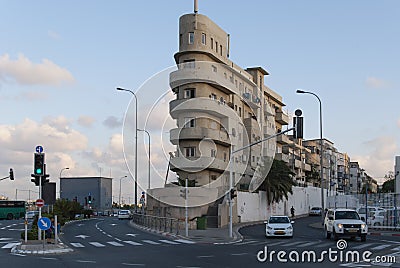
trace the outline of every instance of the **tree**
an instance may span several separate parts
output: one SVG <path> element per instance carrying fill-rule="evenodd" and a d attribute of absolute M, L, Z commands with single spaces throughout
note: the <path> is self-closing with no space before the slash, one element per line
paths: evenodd
<path fill-rule="evenodd" d="M 391 171 L 390 171 L 383 177 L 387 180 L 383 183 L 381 191 L 382 192 L 384 193 L 395 192 L 395 177 L 393 172 Z"/>
<path fill-rule="evenodd" d="M 266 174 L 267 175 L 265 179 L 258 189 L 259 190 L 266 191 L 267 204 L 269 205 L 274 202 L 278 202 L 284 199 L 288 199 L 288 194 L 292 194 L 292 187 L 297 184 L 292 180 L 295 173 L 293 173 L 284 161 L 274 159 L 271 168 L 268 173 L 268 175 L 266 170 L 262 170 L 262 174 Z"/>

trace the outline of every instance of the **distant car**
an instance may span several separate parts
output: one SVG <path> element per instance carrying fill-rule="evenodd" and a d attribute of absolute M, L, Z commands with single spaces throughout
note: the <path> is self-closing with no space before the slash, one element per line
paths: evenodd
<path fill-rule="evenodd" d="M 39 215 L 39 212 L 37 211 L 30 211 L 26 212 L 27 219 L 33 219 L 34 217 Z"/>
<path fill-rule="evenodd" d="M 372 212 L 368 218 L 368 221 L 369 225 L 374 226 L 383 226 L 384 224 L 384 222 L 386 211 L 379 210 L 377 211 Z"/>
<path fill-rule="evenodd" d="M 322 216 L 322 208 L 320 207 L 312 207 L 309 213 L 309 216 Z"/>
<path fill-rule="evenodd" d="M 121 210 L 119 211 L 118 212 L 118 218 L 119 220 L 124 219 L 129 219 L 131 218 L 131 214 L 130 210 Z"/>
<path fill-rule="evenodd" d="M 266 237 L 288 237 L 292 238 L 293 236 L 293 228 L 292 224 L 295 223 L 288 218 L 290 217 L 284 216 L 271 216 L 268 221 L 265 221 L 266 227 L 265 226 Z"/>

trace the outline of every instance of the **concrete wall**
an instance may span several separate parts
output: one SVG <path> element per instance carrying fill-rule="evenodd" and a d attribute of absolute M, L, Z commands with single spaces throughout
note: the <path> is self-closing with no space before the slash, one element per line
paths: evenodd
<path fill-rule="evenodd" d="M 240 222 L 247 222 L 264 220 L 268 219 L 270 215 L 286 215 L 290 216 L 290 209 L 293 205 L 295 209 L 295 215 L 299 215 L 308 214 L 310 208 L 316 206 L 321 207 L 321 192 L 320 188 L 312 187 L 293 187 L 293 195 L 289 196 L 288 200 L 283 201 L 269 205 L 267 205 L 265 192 L 254 193 L 242 192 L 238 191 L 237 204 L 237 212 Z M 324 190 L 324 200 L 326 205 L 326 190 Z"/>

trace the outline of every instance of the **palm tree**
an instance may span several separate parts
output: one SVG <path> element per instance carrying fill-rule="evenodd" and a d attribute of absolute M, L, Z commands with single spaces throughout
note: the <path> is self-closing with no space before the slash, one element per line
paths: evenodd
<path fill-rule="evenodd" d="M 295 173 L 292 172 L 284 161 L 274 159 L 271 168 L 267 174 L 267 170 L 263 170 L 264 167 L 262 167 L 262 173 L 267 175 L 263 183 L 259 186 L 258 190 L 266 191 L 267 204 L 269 205 L 274 202 L 278 202 L 284 199 L 287 199 L 289 193 L 292 194 L 292 187 L 297 184 L 292 180 Z"/>

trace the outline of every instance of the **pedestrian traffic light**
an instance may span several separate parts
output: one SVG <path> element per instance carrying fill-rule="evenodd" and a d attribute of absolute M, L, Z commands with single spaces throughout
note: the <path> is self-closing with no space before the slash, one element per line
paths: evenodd
<path fill-rule="evenodd" d="M 10 180 L 14 180 L 14 175 L 13 170 L 11 167 L 9 171 L 9 176 Z"/>
<path fill-rule="evenodd" d="M 230 191 L 230 199 L 232 200 L 237 196 L 236 191 L 236 190 L 232 188 Z"/>
<path fill-rule="evenodd" d="M 31 180 L 31 182 L 35 183 L 35 186 L 39 186 L 39 180 L 40 176 L 33 174 L 31 174 L 31 177 L 33 177 Z"/>
<path fill-rule="evenodd" d="M 44 154 L 42 153 L 35 153 L 34 156 L 34 175 L 40 175 L 40 176 L 44 175 Z"/>
<path fill-rule="evenodd" d="M 44 186 L 44 184 L 49 183 L 49 179 L 46 179 L 51 175 L 47 174 L 46 173 L 46 164 L 44 164 L 43 169 L 43 176 L 41 176 L 41 185 Z"/>

